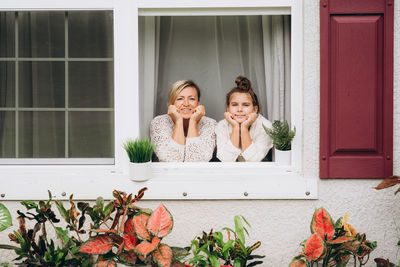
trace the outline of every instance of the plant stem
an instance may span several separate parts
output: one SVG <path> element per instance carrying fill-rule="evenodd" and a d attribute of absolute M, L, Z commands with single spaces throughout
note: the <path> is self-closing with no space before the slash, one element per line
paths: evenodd
<path fill-rule="evenodd" d="M 78 239 L 82 244 L 83 242 L 80 236 L 79 231 L 76 226 L 77 225 L 73 225 L 73 228 L 77 235 Z"/>
<path fill-rule="evenodd" d="M 125 219 L 127 214 L 128 206 L 126 206 L 124 210 L 124 211 L 120 225 L 120 232 L 123 233 L 124 231 L 124 227 Z"/>
<path fill-rule="evenodd" d="M 67 245 L 62 237 L 57 230 L 56 226 L 54 224 L 50 219 L 49 221 L 50 223 L 54 229 L 57 235 L 62 242 L 65 247 L 67 247 L 67 249 L 70 255 L 75 259 L 79 260 L 79 258 L 75 256 L 72 252 L 67 246 Z"/>

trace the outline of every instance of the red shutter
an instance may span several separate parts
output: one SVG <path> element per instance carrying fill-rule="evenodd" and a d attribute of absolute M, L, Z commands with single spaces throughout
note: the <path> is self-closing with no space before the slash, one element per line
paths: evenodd
<path fill-rule="evenodd" d="M 320 178 L 382 178 L 392 175 L 393 169 L 392 155 L 393 151 L 393 30 L 394 0 L 320 0 L 320 55 L 321 59 L 320 74 L 321 89 L 320 100 Z"/>

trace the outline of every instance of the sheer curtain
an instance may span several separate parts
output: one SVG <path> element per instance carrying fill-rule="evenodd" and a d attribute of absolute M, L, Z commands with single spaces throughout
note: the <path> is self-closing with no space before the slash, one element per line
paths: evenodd
<path fill-rule="evenodd" d="M 167 109 L 167 95 L 171 84 L 178 80 L 187 79 L 192 79 L 200 86 L 202 94 L 200 101 L 206 108 L 206 115 L 217 120 L 222 120 L 225 109 L 225 95 L 234 85 L 235 78 L 239 75 L 243 75 L 249 78 L 261 104 L 261 113 L 271 121 L 278 119 L 290 119 L 290 16 L 224 16 L 190 17 L 181 16 L 173 17 L 140 18 L 139 24 L 140 28 L 139 37 L 140 70 L 141 126 L 141 136 L 147 136 L 149 122 L 154 116 L 166 113 Z"/>

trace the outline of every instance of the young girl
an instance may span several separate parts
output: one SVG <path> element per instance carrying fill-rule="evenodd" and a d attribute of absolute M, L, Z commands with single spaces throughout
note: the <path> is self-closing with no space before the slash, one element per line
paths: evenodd
<path fill-rule="evenodd" d="M 256 95 L 251 87 L 250 81 L 245 77 L 240 76 L 235 79 L 236 86 L 226 95 L 226 111 L 224 114 L 225 119 L 219 122 L 216 128 L 217 142 L 217 156 L 222 162 L 237 161 L 252 161 L 254 162 L 263 160 L 272 146 L 272 140 L 265 132 L 262 125 L 271 128 L 272 126 L 271 122 L 259 114 L 259 103 Z"/>

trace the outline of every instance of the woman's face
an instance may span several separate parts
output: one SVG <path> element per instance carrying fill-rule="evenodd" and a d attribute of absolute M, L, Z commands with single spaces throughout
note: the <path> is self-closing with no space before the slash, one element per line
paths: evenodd
<path fill-rule="evenodd" d="M 181 115 L 183 119 L 190 119 L 191 115 L 195 112 L 195 108 L 200 104 L 198 97 L 197 91 L 194 87 L 188 86 L 183 89 L 178 95 L 175 101 L 174 100 L 174 105 L 177 109 L 178 111 Z"/>
<path fill-rule="evenodd" d="M 231 95 L 230 100 L 229 106 L 227 108 L 227 112 L 231 113 L 233 115 L 233 119 L 239 123 L 241 123 L 247 120 L 249 114 L 252 113 L 257 113 L 258 109 L 258 107 L 253 105 L 253 102 L 251 97 L 249 93 L 242 93 L 236 92 Z"/>

